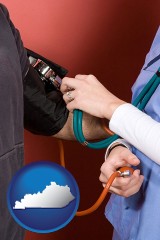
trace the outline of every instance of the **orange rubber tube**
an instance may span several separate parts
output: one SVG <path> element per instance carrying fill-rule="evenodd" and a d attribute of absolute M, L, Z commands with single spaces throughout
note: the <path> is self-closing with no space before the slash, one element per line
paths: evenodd
<path fill-rule="evenodd" d="M 131 175 L 132 173 L 133 175 L 133 168 L 126 166 L 121 168 L 117 171 L 112 174 L 106 184 L 106 185 L 97 201 L 89 208 L 85 210 L 79 211 L 76 212 L 76 216 L 84 216 L 90 214 L 96 210 L 102 203 L 106 196 L 109 191 L 109 189 L 113 182 L 116 177 L 120 177 L 122 172 L 127 171 L 129 171 Z M 63 144 L 61 140 L 58 140 L 58 142 L 60 153 L 60 161 L 62 166 L 65 167 L 64 154 L 64 149 Z"/>
<path fill-rule="evenodd" d="M 107 127 L 105 123 L 105 119 L 101 119 L 102 127 L 105 132 L 109 135 L 111 136 L 115 134 Z"/>
<path fill-rule="evenodd" d="M 107 182 L 105 187 L 97 201 L 96 201 L 94 205 L 87 209 L 82 211 L 77 211 L 76 216 L 84 216 L 89 214 L 93 212 L 101 205 L 107 194 L 111 185 L 116 177 L 117 177 L 121 176 L 121 172 L 122 173 L 125 171 L 129 170 L 131 174 L 132 174 L 134 170 L 130 167 L 123 167 L 121 168 L 110 176 L 109 180 Z"/>
<path fill-rule="evenodd" d="M 65 167 L 64 153 L 64 149 L 62 140 L 58 140 L 58 143 L 60 155 L 60 162 L 61 166 Z"/>

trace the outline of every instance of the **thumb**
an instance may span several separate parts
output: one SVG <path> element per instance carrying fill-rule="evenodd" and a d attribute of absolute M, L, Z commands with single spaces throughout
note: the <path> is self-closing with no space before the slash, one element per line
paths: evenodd
<path fill-rule="evenodd" d="M 126 156 L 123 156 L 125 161 L 127 161 L 125 162 L 131 165 L 136 166 L 140 163 L 140 160 L 135 156 L 137 155 L 135 155 L 129 151 L 130 152 L 123 154 Z"/>

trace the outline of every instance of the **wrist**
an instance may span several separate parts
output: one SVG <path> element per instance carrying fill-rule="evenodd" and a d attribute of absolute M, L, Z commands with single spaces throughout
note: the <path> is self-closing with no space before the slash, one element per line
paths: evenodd
<path fill-rule="evenodd" d="M 125 147 L 131 151 L 132 153 L 132 148 L 130 144 L 124 139 L 118 138 L 120 139 L 118 139 L 114 141 L 107 147 L 105 155 L 105 159 L 108 157 L 110 152 L 116 147 L 118 147 L 118 145 L 121 146 Z"/>
<path fill-rule="evenodd" d="M 108 157 L 109 155 L 113 149 L 117 148 L 118 147 L 123 147 L 127 148 L 124 144 L 120 143 L 116 143 L 108 149 Z"/>
<path fill-rule="evenodd" d="M 116 99 L 116 100 L 110 103 L 108 108 L 107 109 L 105 116 L 105 118 L 109 119 L 110 120 L 113 114 L 117 108 L 121 106 L 121 105 L 126 103 L 126 102 L 120 99 Z"/>

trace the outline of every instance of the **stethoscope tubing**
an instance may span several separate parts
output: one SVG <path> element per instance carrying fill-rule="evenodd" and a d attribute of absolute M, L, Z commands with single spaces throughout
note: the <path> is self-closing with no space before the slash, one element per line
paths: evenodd
<path fill-rule="evenodd" d="M 112 142 L 119 138 L 119 136 L 115 134 L 103 140 L 96 142 L 88 142 L 85 138 L 84 136 L 82 127 L 83 113 L 81 110 L 75 109 L 73 113 L 73 128 L 76 139 L 83 145 L 93 149 L 100 149 L 108 147 Z M 160 83 L 160 67 L 158 70 L 152 77 L 142 90 L 135 100 L 134 100 L 132 104 L 136 107 L 141 110 L 144 110 L 145 107 L 152 96 L 153 94 L 156 90 Z"/>

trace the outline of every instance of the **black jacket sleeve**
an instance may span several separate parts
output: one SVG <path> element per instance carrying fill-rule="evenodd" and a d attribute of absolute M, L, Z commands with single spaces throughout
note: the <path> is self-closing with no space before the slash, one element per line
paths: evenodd
<path fill-rule="evenodd" d="M 28 56 L 33 56 L 38 59 L 39 57 L 43 61 L 61 78 L 62 78 L 67 74 L 67 70 L 57 64 L 34 52 L 29 49 L 26 49 L 23 45 L 23 43 L 19 32 L 14 25 L 11 20 L 7 8 L 2 4 L 0 4 L 0 8 L 1 8 L 9 24 L 15 40 L 20 61 L 23 82 L 24 92 L 24 127 L 28 130 L 36 134 L 47 135 L 53 135 L 57 133 L 64 125 L 67 120 L 68 116 L 68 110 L 66 109 L 66 105 L 63 99 L 61 92 L 57 89 L 50 85 L 45 85 L 37 71 L 30 65 Z"/>

